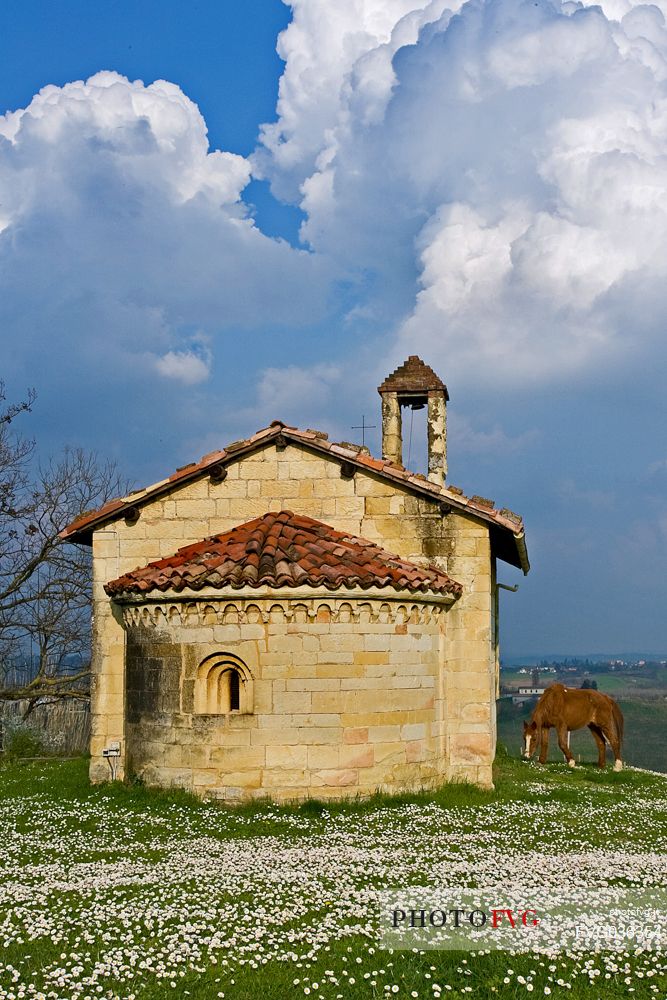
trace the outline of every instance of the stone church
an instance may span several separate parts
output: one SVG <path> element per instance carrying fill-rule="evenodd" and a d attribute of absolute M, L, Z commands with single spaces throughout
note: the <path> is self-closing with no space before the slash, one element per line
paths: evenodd
<path fill-rule="evenodd" d="M 498 684 L 498 559 L 529 572 L 522 518 L 480 496 L 469 497 L 446 481 L 446 385 L 423 361 L 413 355 L 378 387 L 382 402 L 382 459 L 373 458 L 365 446 L 330 442 L 326 433 L 289 426 L 280 421 L 176 471 L 165 479 L 81 516 L 63 532 L 64 539 L 92 546 L 94 587 L 91 779 L 96 782 L 133 773 L 155 787 L 177 785 L 226 800 L 268 796 L 277 800 L 338 797 L 435 786 L 447 780 L 467 780 L 490 787 L 496 738 L 495 706 Z M 427 407 L 428 477 L 412 473 L 402 465 L 402 412 Z"/>

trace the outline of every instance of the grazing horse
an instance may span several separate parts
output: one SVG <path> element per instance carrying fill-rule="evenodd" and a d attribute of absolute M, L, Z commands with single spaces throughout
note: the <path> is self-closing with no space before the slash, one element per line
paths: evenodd
<path fill-rule="evenodd" d="M 541 696 L 532 714 L 530 722 L 523 723 L 524 743 L 523 757 L 530 760 L 538 744 L 540 745 L 539 763 L 544 764 L 547 759 L 550 727 L 556 729 L 559 746 L 571 768 L 577 764 L 569 748 L 569 732 L 588 726 L 594 737 L 599 753 L 598 766 L 604 769 L 606 760 L 605 740 L 611 747 L 615 758 L 614 771 L 622 770 L 621 747 L 623 736 L 623 716 L 617 703 L 609 696 L 593 689 L 573 689 L 557 683 L 549 686 Z"/>

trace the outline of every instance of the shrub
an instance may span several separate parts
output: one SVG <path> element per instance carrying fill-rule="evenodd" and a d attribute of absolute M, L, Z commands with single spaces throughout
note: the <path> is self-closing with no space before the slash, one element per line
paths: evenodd
<path fill-rule="evenodd" d="M 7 756 L 14 758 L 23 758 L 55 753 L 62 749 L 62 734 L 50 734 L 35 722 L 23 719 L 19 716 L 12 716 L 4 718 L 4 745 Z"/>

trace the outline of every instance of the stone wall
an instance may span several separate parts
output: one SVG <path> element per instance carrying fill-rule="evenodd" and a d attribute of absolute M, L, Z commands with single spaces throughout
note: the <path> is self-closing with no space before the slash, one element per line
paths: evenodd
<path fill-rule="evenodd" d="M 446 711 L 442 701 L 441 633 L 445 630 L 446 604 L 436 601 L 383 599 L 351 594 L 334 600 L 325 593 L 309 599 L 276 598 L 275 592 L 262 598 L 223 600 L 218 592 L 195 600 L 124 607 L 127 636 L 127 730 L 128 766 L 150 785 L 177 785 L 226 799 L 269 795 L 277 799 L 342 796 L 438 785 L 445 772 Z M 244 713 L 208 714 L 197 713 L 194 689 L 200 665 L 214 659 L 214 652 L 242 660 L 253 680 L 253 700 Z"/>
<path fill-rule="evenodd" d="M 291 443 L 281 450 L 272 444 L 228 465 L 226 479 L 214 484 L 206 477 L 180 487 L 142 507 L 140 519 L 131 525 L 121 519 L 94 532 L 94 634 L 92 703 L 91 778 L 95 781 L 108 779 L 108 767 L 100 752 L 113 739 L 125 746 L 124 710 L 125 706 L 124 666 L 126 634 L 120 615 L 103 590 L 104 583 L 128 571 L 272 510 L 289 509 L 367 538 L 411 561 L 435 563 L 463 585 L 464 592 L 448 614 L 447 634 L 440 637 L 442 659 L 448 666 L 441 680 L 451 722 L 443 752 L 450 758 L 453 774 L 488 785 L 491 780 L 491 763 L 495 749 L 494 710 L 494 654 L 491 627 L 492 598 L 491 557 L 488 528 L 465 513 L 442 514 L 438 500 L 418 497 L 408 489 L 359 469 L 351 480 L 341 477 L 340 462 Z"/>

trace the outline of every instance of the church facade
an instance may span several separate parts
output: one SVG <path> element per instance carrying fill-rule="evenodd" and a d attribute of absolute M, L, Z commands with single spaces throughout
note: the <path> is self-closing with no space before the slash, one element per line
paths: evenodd
<path fill-rule="evenodd" d="M 446 387 L 432 370 L 413 355 L 381 384 L 383 458 L 373 458 L 364 446 L 331 443 L 323 432 L 294 428 L 279 422 L 181 469 L 164 480 L 76 519 L 62 537 L 92 546 L 94 587 L 91 780 L 136 773 L 152 786 L 180 786 L 226 800 L 268 796 L 276 800 L 337 797 L 436 786 L 446 780 L 468 780 L 489 787 L 495 747 L 495 704 L 498 682 L 498 592 L 495 567 L 499 559 L 529 571 L 522 518 L 482 497 L 468 497 L 446 481 Z M 406 408 L 427 408 L 428 476 L 415 475 L 402 466 L 402 413 Z"/>

